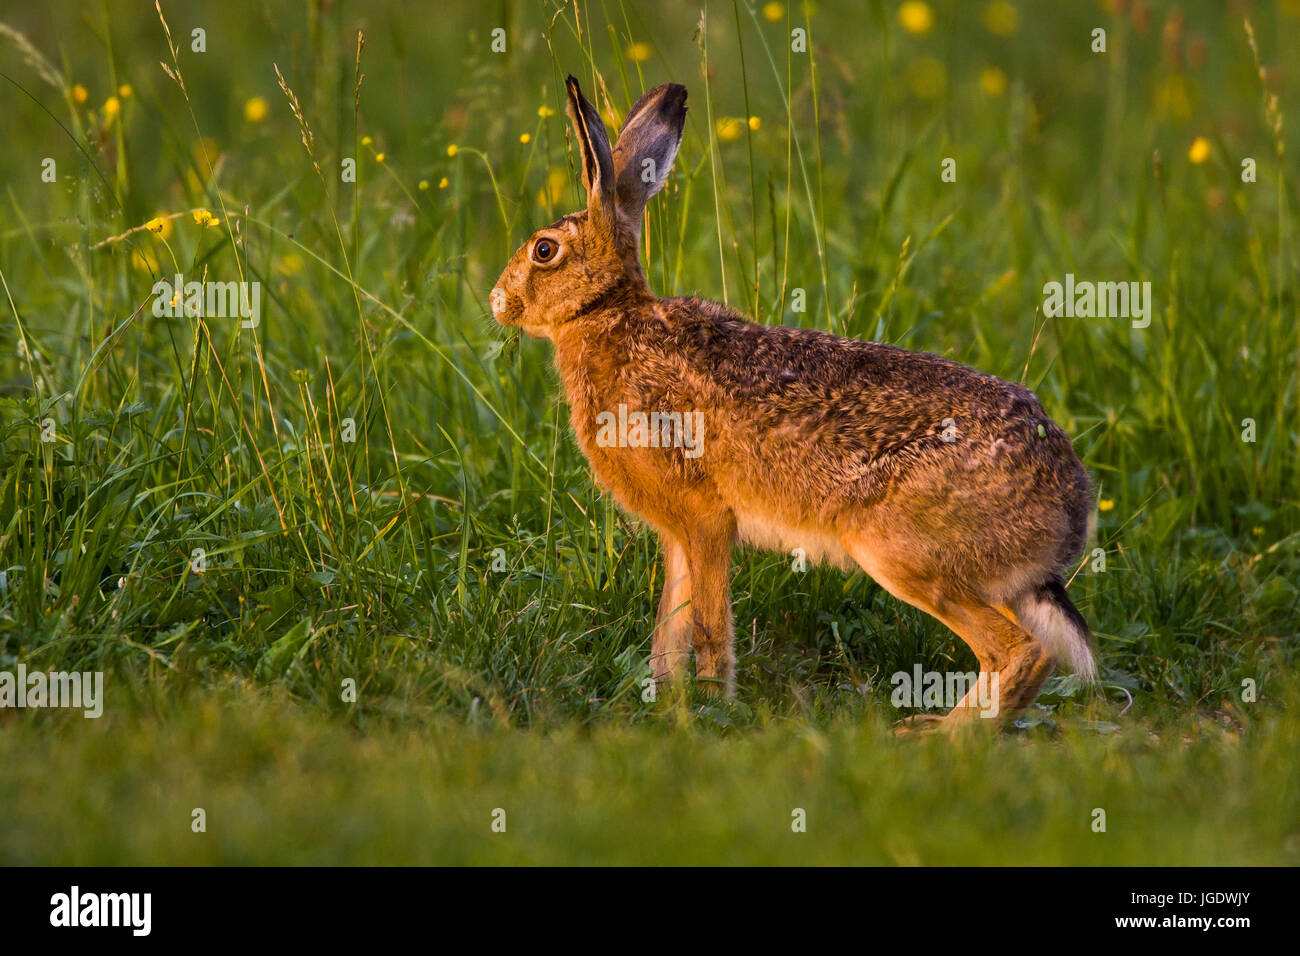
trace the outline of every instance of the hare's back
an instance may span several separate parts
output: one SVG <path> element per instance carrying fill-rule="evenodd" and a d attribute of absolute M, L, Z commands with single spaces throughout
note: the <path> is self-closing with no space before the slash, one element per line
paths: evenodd
<path fill-rule="evenodd" d="M 788 419 L 838 420 L 870 445 L 885 448 L 926 435 L 941 437 L 948 421 L 972 435 L 1000 438 L 1007 430 L 1034 429 L 1047 418 L 1031 390 L 977 371 L 937 355 L 911 351 L 884 344 L 847 339 L 819 331 L 758 325 L 715 303 L 696 299 L 663 300 L 673 352 L 683 357 L 683 373 L 696 380 L 699 387 L 755 411 L 763 410 Z"/>

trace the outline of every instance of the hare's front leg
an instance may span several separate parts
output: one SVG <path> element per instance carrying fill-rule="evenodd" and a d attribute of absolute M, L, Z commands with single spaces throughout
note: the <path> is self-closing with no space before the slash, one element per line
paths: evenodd
<path fill-rule="evenodd" d="M 735 535 L 735 522 L 730 512 L 701 518 L 686 533 L 686 547 L 691 583 L 692 636 L 696 659 L 696 675 L 706 691 L 714 695 L 732 696 L 734 692 L 734 660 L 732 618 L 729 585 L 731 550 Z"/>
<path fill-rule="evenodd" d="M 658 685 L 684 676 L 691 645 L 693 614 L 690 604 L 692 595 L 690 571 L 685 547 L 674 537 L 662 532 L 660 536 L 664 554 L 664 584 L 653 636 L 651 663 L 653 676 Z"/>

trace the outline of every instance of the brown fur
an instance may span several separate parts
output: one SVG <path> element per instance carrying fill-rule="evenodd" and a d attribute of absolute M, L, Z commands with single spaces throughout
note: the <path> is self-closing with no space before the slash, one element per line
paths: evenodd
<path fill-rule="evenodd" d="M 998 671 L 1004 710 L 1030 703 L 1062 645 L 1090 673 L 1086 628 L 1054 583 L 1084 546 L 1091 505 L 1089 480 L 1066 434 L 1048 418 L 1032 391 L 933 355 L 818 332 L 757 325 L 722 305 L 697 298 L 658 298 L 648 289 L 636 251 L 644 203 L 662 186 L 681 136 L 686 90 L 671 84 L 651 90 L 634 107 L 612 152 L 598 115 L 569 78 L 569 112 L 581 150 L 589 207 L 539 231 L 515 254 L 492 292 L 496 320 L 552 340 L 575 433 L 599 483 L 661 534 L 666 560 L 666 585 L 655 630 L 652 665 L 659 679 L 683 673 L 688 643 L 695 651 L 697 676 L 730 693 L 734 670 L 728 578 L 732 545 L 738 541 L 787 552 L 802 547 L 810 558 L 864 568 L 885 590 L 937 617 L 972 647 L 985 671 Z M 598 414 L 622 405 L 641 411 L 699 411 L 705 424 L 703 455 L 690 459 L 681 448 L 600 447 L 596 440 Z M 1021 606 L 1035 610 L 1066 636 L 1030 633 L 1015 615 Z M 536 243 L 544 237 L 562 250 L 547 263 L 535 261 Z M 660 178 L 646 184 L 630 173 L 651 157 Z M 974 712 L 964 702 L 949 717 L 954 722 Z"/>

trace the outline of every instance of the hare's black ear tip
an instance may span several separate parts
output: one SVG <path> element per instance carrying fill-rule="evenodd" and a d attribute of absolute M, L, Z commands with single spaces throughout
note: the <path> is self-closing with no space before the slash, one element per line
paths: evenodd
<path fill-rule="evenodd" d="M 570 74 L 566 78 L 566 89 L 574 93 L 580 94 L 581 92 L 578 79 L 574 75 Z"/>
<path fill-rule="evenodd" d="M 687 96 L 687 89 L 684 85 L 675 83 L 665 83 L 646 94 L 646 98 L 655 100 L 661 109 L 665 107 L 676 108 L 684 106 Z"/>
<path fill-rule="evenodd" d="M 680 122 L 684 121 L 687 110 L 686 103 L 688 95 L 687 88 L 682 84 L 667 84 L 666 96 L 664 98 L 664 105 L 666 114 Z"/>

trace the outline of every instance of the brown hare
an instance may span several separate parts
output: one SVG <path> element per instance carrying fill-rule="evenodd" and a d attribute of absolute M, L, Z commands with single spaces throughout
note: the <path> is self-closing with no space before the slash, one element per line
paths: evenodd
<path fill-rule="evenodd" d="M 674 83 L 651 89 L 634 105 L 612 150 L 600 115 L 569 76 L 566 104 L 581 155 L 588 206 L 536 232 L 514 254 L 491 293 L 495 320 L 552 340 L 576 436 L 598 483 L 659 533 L 665 558 L 665 581 L 651 647 L 655 679 L 682 676 L 693 648 L 698 679 L 719 693 L 734 693 L 734 656 L 729 580 L 733 544 L 741 542 L 852 568 L 855 562 L 888 592 L 938 618 L 972 648 L 985 675 L 996 674 L 1002 712 L 1011 713 L 1031 702 L 1059 656 L 1088 681 L 1096 675 L 1088 626 L 1067 596 L 1062 576 L 1085 545 L 1092 508 L 1089 478 L 1062 429 L 1049 419 L 1033 392 L 940 357 L 814 331 L 757 325 L 722 305 L 694 297 L 659 298 L 650 290 L 637 251 L 645 204 L 665 183 L 684 130 L 686 89 Z M 950 727 L 978 712 L 974 687 L 946 718 Z"/>

